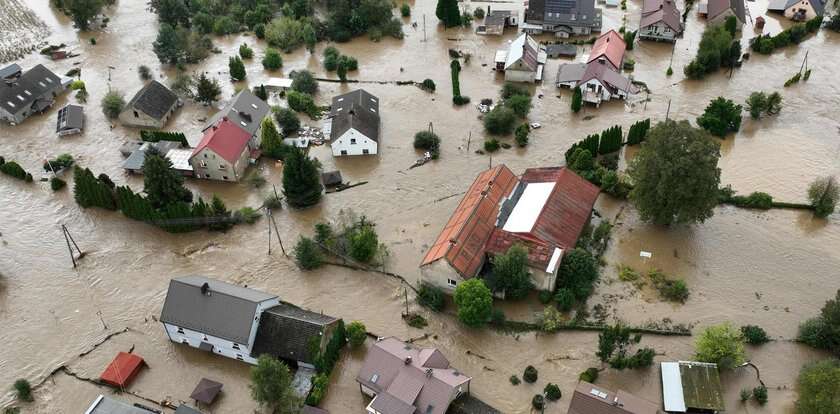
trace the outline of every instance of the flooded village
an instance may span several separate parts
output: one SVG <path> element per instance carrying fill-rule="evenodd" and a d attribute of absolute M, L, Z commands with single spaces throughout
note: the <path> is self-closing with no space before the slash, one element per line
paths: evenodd
<path fill-rule="evenodd" d="M 104 6 L 85 31 L 49 0 L 0 0 L 0 66 L 6 87 L 24 91 L 0 104 L 0 158 L 25 170 L 0 173 L 0 317 L 7 345 L 0 350 L 0 405 L 5 413 L 266 413 L 270 412 L 393 413 L 603 413 L 622 412 L 833 413 L 838 404 L 809 405 L 802 390 L 837 391 L 839 339 L 810 334 L 833 322 L 839 332 L 835 297 L 840 287 L 840 234 L 837 211 L 821 216 L 810 193 L 811 183 L 840 171 L 840 90 L 834 68 L 840 60 L 840 33 L 824 26 L 763 54 L 749 47 L 758 35 L 798 32 L 795 22 L 837 14 L 837 3 L 811 0 L 808 7 L 776 1 L 577 0 L 597 7 L 598 30 L 576 23 L 570 38 L 548 31 L 553 2 L 457 1 L 457 14 L 476 15 L 471 24 L 444 28 L 434 0 L 397 1 L 392 11 L 404 36 L 361 34 L 337 43 L 319 26 L 315 44 L 280 48 L 281 68 L 266 70 L 264 57 L 271 46 L 251 28 L 211 30 L 212 51 L 193 62 L 161 63 L 159 7 L 180 0 L 120 0 Z M 657 224 L 636 195 L 605 187 L 607 163 L 623 177 L 638 173 L 657 132 L 680 125 L 672 121 L 691 121 L 690 132 L 719 148 L 719 178 L 709 215 L 694 223 Z M 691 80 L 685 70 L 698 54 L 704 32 L 732 14 L 738 22 L 736 63 Z M 781 94 L 781 108 L 754 119 L 746 109 L 723 137 L 711 136 L 697 122 L 719 96 L 743 106 L 755 91 Z M 198 218 L 152 205 L 147 160 L 162 162 L 156 176 L 177 177 L 208 213 Z M 268 20 L 299 13 L 327 20 L 337 2 L 236 2 L 270 5 Z M 485 118 L 527 94 L 531 105 L 500 135 L 489 134 Z M 530 289 L 498 289 L 498 258 L 519 259 Z M 181 79 L 201 79 L 218 80 L 218 98 L 205 105 L 172 84 Z M 290 367 L 282 390 L 256 387 L 256 368 L 280 371 L 277 360 Z M 313 105 L 300 110 L 294 77 L 308 70 L 317 82 Z M 265 145 L 266 128 L 285 136 L 287 112 L 296 112 L 302 129 L 289 128 L 280 157 Z M 326 70 L 331 48 L 356 60 L 357 69 Z M 570 272 L 589 266 L 596 278 L 574 291 Z M 123 105 L 109 118 L 101 102 L 114 90 L 123 95 Z M 92 175 L 46 164 L 64 154 Z M 773 197 L 768 205 L 751 204 L 719 186 L 743 197 L 759 191 Z M 156 190 L 190 210 L 179 187 Z M 650 124 L 644 144 L 628 142 L 636 126 Z M 415 135 L 426 130 L 440 138 L 431 145 L 416 145 Z M 36 112 L 16 111 L 15 99 L 38 106 Z M 729 348 L 701 346 L 726 335 Z M 824 377 L 809 377 L 805 368 L 822 369 Z M 353 248 L 373 233 L 372 247 Z M 307 185 L 291 183 L 291 167 Z M 303 30 L 282 31 L 281 42 Z M 573 111 L 577 86 L 583 103 Z M 28 94 L 43 91 L 45 105 Z M 639 31 L 628 47 L 626 32 Z M 522 258 L 509 253 L 524 244 Z"/>

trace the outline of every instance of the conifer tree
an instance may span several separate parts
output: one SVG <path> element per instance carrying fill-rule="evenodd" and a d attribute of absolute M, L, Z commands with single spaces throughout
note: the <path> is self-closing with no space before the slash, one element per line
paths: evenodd
<path fill-rule="evenodd" d="M 237 81 L 245 80 L 247 74 L 243 62 L 239 56 L 229 57 L 229 66 L 230 74 L 231 78 Z"/>
<path fill-rule="evenodd" d="M 438 0 L 436 8 L 436 15 L 446 28 L 460 26 L 461 24 L 461 14 L 458 5 L 457 0 Z"/>
<path fill-rule="evenodd" d="M 183 186 L 183 176 L 172 169 L 172 164 L 170 160 L 160 155 L 157 151 L 151 150 L 146 153 L 143 166 L 144 182 L 144 191 L 147 195 L 147 199 L 154 208 L 161 209 L 171 204 L 179 202 L 186 202 L 188 203 L 192 201 L 192 193 Z"/>
<path fill-rule="evenodd" d="M 208 226 L 210 230 L 224 231 L 228 229 L 232 226 L 231 222 L 229 221 L 231 214 L 222 200 L 218 196 L 214 194 L 212 200 L 210 210 L 210 215 L 213 220 Z"/>
<path fill-rule="evenodd" d="M 289 205 L 293 207 L 300 208 L 306 207 L 317 204 L 320 201 L 322 188 L 318 171 L 319 167 L 317 161 L 311 159 L 298 148 L 292 146 L 286 156 L 283 174 L 283 190 Z"/>

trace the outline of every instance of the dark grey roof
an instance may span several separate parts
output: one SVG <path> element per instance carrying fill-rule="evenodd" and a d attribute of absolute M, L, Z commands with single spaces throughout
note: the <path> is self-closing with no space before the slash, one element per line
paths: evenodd
<path fill-rule="evenodd" d="M 334 97 L 332 101 L 330 116 L 332 117 L 331 140 L 335 140 L 351 128 L 356 129 L 368 138 L 376 142 L 379 142 L 379 123 L 380 123 L 378 98 L 362 89 L 359 89 L 348 93 Z"/>
<path fill-rule="evenodd" d="M 528 3 L 528 8 L 526 11 L 526 21 L 534 20 L 547 22 L 553 24 L 563 24 L 573 26 L 596 26 L 600 25 L 600 9 L 595 8 L 595 0 L 533 0 Z"/>
<path fill-rule="evenodd" d="M 19 75 L 22 71 L 22 69 L 17 63 L 13 63 L 0 69 L 0 79 L 5 79 L 10 77 Z"/>
<path fill-rule="evenodd" d="M 141 171 L 145 160 L 146 151 L 152 146 L 156 147 L 162 155 L 166 155 L 169 150 L 181 148 L 181 144 L 173 141 L 160 141 L 155 143 L 145 142 L 138 148 L 132 152 L 123 163 L 122 168 L 131 171 Z"/>
<path fill-rule="evenodd" d="M 126 108 L 133 108 L 141 111 L 155 119 L 160 120 L 178 103 L 178 96 L 158 81 L 154 80 L 147 84 L 137 92 L 128 104 Z"/>
<path fill-rule="evenodd" d="M 83 107 L 71 104 L 61 108 L 58 112 L 57 118 L 56 133 L 64 130 L 81 129 L 84 127 L 84 118 Z"/>
<path fill-rule="evenodd" d="M 232 341 L 239 344 L 249 344 L 252 323 L 259 303 L 276 298 L 278 296 L 200 276 L 188 276 L 171 280 L 160 318 L 162 322 L 185 328 Z M 202 286 L 205 282 L 209 285 L 208 294 L 202 294 Z"/>
<path fill-rule="evenodd" d="M 4 109 L 13 114 L 20 112 L 23 108 L 42 108 L 52 102 L 53 96 L 49 93 L 57 88 L 61 88 L 61 78 L 44 66 L 39 64 L 22 74 L 17 81 L 9 84 L 0 85 L 0 104 Z"/>
<path fill-rule="evenodd" d="M 100 395 L 92 404 L 85 413 L 92 414 L 150 414 L 154 412 L 141 408 L 126 403 L 106 396 Z"/>
<path fill-rule="evenodd" d="M 342 183 L 342 177 L 340 171 L 335 170 L 333 171 L 325 172 L 321 174 L 322 183 L 326 186 L 334 186 Z"/>
<path fill-rule="evenodd" d="M 309 311 L 285 302 L 263 311 L 253 349 L 251 355 L 255 357 L 264 354 L 268 354 L 278 358 L 313 363 L 315 355 L 311 355 L 311 344 L 312 338 L 319 338 L 319 343 L 326 327 L 338 321 L 337 318 Z"/>
<path fill-rule="evenodd" d="M 203 414 L 203 413 L 191 407 L 182 404 L 180 405 L 179 405 L 175 412 L 175 414 Z"/>
<path fill-rule="evenodd" d="M 246 88 L 241 91 L 221 110 L 212 116 L 202 130 L 204 131 L 216 124 L 221 118 L 226 117 L 233 123 L 245 130 L 251 135 L 255 135 L 263 119 L 268 115 L 270 108 L 268 104 L 259 98 Z"/>
<path fill-rule="evenodd" d="M 736 15 L 741 22 L 746 22 L 745 17 L 746 14 L 745 9 L 745 0 L 730 0 L 731 7 L 732 7 Z M 820 0 L 815 0 L 816 3 Z"/>
<path fill-rule="evenodd" d="M 546 46 L 546 52 L 548 56 L 565 56 L 572 57 L 576 56 L 577 48 L 575 45 L 567 44 L 551 44 Z"/>

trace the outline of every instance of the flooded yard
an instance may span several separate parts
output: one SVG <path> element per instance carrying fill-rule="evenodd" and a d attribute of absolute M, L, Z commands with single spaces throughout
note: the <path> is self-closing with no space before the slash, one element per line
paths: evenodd
<path fill-rule="evenodd" d="M 110 211 L 80 209 L 69 191 L 53 193 L 47 183 L 27 184 L 0 176 L 0 321 L 8 346 L 0 348 L 0 407 L 13 403 L 9 385 L 22 376 L 37 384 L 60 365 L 84 377 L 97 377 L 117 351 L 133 348 L 150 363 L 130 390 L 152 399 L 187 400 L 192 388 L 203 375 L 226 384 L 214 413 L 247 413 L 257 408 L 248 393 L 248 366 L 170 343 L 158 318 L 170 278 L 197 273 L 270 292 L 302 307 L 366 324 L 371 333 L 405 339 L 431 334 L 419 344 L 439 347 L 456 367 L 474 377 L 470 392 L 505 413 L 529 413 L 531 397 L 548 382 L 559 383 L 564 398 L 547 406 L 547 412 L 565 413 L 580 371 L 596 365 L 597 334 L 589 332 L 508 335 L 489 330 L 468 330 L 450 315 L 426 313 L 430 326 L 418 331 L 401 321 L 404 287 L 393 278 L 331 266 L 304 273 L 274 248 L 268 256 L 266 220 L 236 227 L 226 233 L 170 234 Z M 643 42 L 629 53 L 637 63 L 632 76 L 650 87 L 650 100 L 631 107 L 616 101 L 572 115 L 569 92 L 556 89 L 552 81 L 562 60 L 548 60 L 545 82 L 534 87 L 537 97 L 528 119 L 542 124 L 525 148 L 504 149 L 490 157 L 473 152 L 483 144 L 484 132 L 475 105 L 452 106 L 448 48 L 473 54 L 460 75 L 461 91 L 475 103 L 484 98 L 497 99 L 503 79 L 491 70 L 495 51 L 516 36 L 511 29 L 502 37 L 478 37 L 469 29 L 444 30 L 436 24 L 434 0 L 418 0 L 412 4 L 412 17 L 404 20 L 405 39 L 374 43 L 363 37 L 336 47 L 359 60 L 359 69 L 348 78 L 389 83 L 341 84 L 321 81 L 316 101 L 325 106 L 333 95 L 361 87 L 380 98 L 381 137 L 379 157 L 333 159 L 327 146 L 311 149 L 327 170 L 339 168 L 346 181 L 370 183 L 325 197 L 316 208 L 280 211 L 276 219 L 287 251 L 300 234 L 310 234 L 314 224 L 349 208 L 375 221 L 380 238 L 391 252 L 385 269 L 417 283 L 421 258 L 478 172 L 503 162 L 519 174 L 527 167 L 562 165 L 564 150 L 579 139 L 617 124 L 627 127 L 638 119 L 695 119 L 711 99 L 721 95 L 740 103 L 753 91 L 781 91 L 785 102 L 780 115 L 758 121 L 745 118 L 740 133 L 722 141 L 722 183 L 743 194 L 762 190 L 783 201 L 803 202 L 811 179 L 840 171 L 840 119 L 837 114 L 836 62 L 840 61 L 840 34 L 823 30 L 800 44 L 767 56 L 755 55 L 731 75 L 722 71 L 699 81 L 683 80 L 682 69 L 694 56 L 705 23 L 690 12 L 685 35 L 676 45 Z M 768 406 L 741 405 L 738 391 L 755 385 L 754 372 L 741 370 L 724 374 L 727 412 L 791 413 L 796 396 L 793 387 L 801 364 L 826 356 L 793 342 L 799 322 L 814 315 L 840 286 L 840 233 L 837 215 L 820 221 L 807 212 L 776 210 L 767 213 L 721 206 L 707 223 L 690 227 L 663 228 L 641 222 L 629 205 L 618 218 L 598 288 L 588 305 L 604 304 L 612 316 L 632 324 L 669 319 L 699 328 L 724 321 L 761 325 L 777 341 L 747 351 L 771 391 Z M 60 75 L 78 66 L 89 91 L 84 134 L 58 139 L 54 132 L 56 109 L 76 99 L 65 93 L 52 109 L 17 126 L 0 125 L 0 156 L 16 161 L 38 178 L 42 159 L 70 152 L 80 164 L 139 191 L 143 178 L 123 174 L 119 147 L 128 139 L 138 139 L 139 131 L 108 122 L 98 104 L 110 87 L 121 90 L 129 99 L 142 85 L 136 67 L 147 64 L 157 79 L 167 83 L 175 70 L 160 65 L 151 48 L 159 26 L 143 0 L 123 0 L 106 10 L 111 20 L 104 31 L 76 33 L 69 20 L 42 0 L 0 0 L 0 6 L 25 3 L 49 29 L 48 43 L 66 43 L 80 57 L 54 62 L 34 52 L 17 62 L 25 69 L 41 62 Z M 258 85 L 270 76 L 287 76 L 291 70 L 307 68 L 319 77 L 336 78 L 321 67 L 324 42 L 312 54 L 302 49 L 283 56 L 283 69 L 270 75 L 259 63 L 266 44 L 243 34 L 212 39 L 221 52 L 187 70 L 219 78 L 225 99 L 212 109 L 190 102 L 176 112 L 166 129 L 185 132 L 192 145 L 198 143 L 203 120 L 232 97 L 235 87 Z M 58 372 L 36 391 L 36 401 L 22 412 L 78 414 L 99 394 L 112 392 Z M 656 268 L 686 281 L 692 294 L 683 306 L 662 302 L 617 279 L 615 268 L 620 263 L 642 270 Z M 257 168 L 270 184 L 258 190 L 242 184 L 187 180 L 187 186 L 206 199 L 217 193 L 231 209 L 259 205 L 272 184 L 281 185 L 281 175 L 273 163 L 263 161 Z M 335 413 L 361 412 L 365 404 L 355 379 L 365 351 L 347 352 L 335 369 L 324 407 Z M 603 370 L 598 383 L 661 402 L 658 368 L 637 371 Z M 416 169 L 408 169 L 421 154 L 412 149 L 412 136 L 432 123 L 442 141 L 441 158 Z M 645 336 L 642 341 L 662 354 L 655 361 L 692 358 L 694 338 Z M 244 41 L 255 49 L 255 58 L 246 62 L 247 80 L 236 85 L 228 82 L 227 61 Z M 65 224 L 87 255 L 74 271 L 59 226 Z M 534 299 L 503 305 L 509 318 L 528 319 L 543 307 Z M 539 383 L 512 386 L 507 379 L 531 364 L 539 368 Z M 786 89 L 781 85 L 798 70 L 807 51 L 811 80 Z M 607 217 L 616 217 L 622 204 L 602 194 L 596 207 Z M 604 30 L 619 28 L 624 12 L 617 8 L 604 9 Z M 434 94 L 394 82 L 427 78 L 438 84 Z M 642 0 L 629 0 L 627 27 L 636 28 Z M 752 19 L 765 14 L 767 0 L 748 3 Z M 107 335 L 130 328 L 79 358 Z M 743 30 L 743 45 L 755 33 L 749 22 Z M 765 30 L 778 30 L 777 16 L 770 16 Z M 465 2 L 470 9 L 499 3 Z M 624 149 L 623 162 L 632 157 L 634 149 Z M 674 76 L 665 74 L 673 55 Z M 638 257 L 641 250 L 653 253 L 649 260 Z M 577 60 L 589 53 L 583 46 Z"/>

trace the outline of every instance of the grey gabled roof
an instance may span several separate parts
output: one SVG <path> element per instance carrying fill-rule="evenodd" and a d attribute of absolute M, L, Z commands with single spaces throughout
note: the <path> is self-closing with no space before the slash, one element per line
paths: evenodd
<path fill-rule="evenodd" d="M 105 396 L 99 395 L 88 409 L 83 414 L 152 414 L 153 412 L 142 408 L 136 407 L 127 403 Z"/>
<path fill-rule="evenodd" d="M 67 130 L 80 129 L 84 128 L 84 118 L 83 107 L 70 104 L 62 108 L 58 111 L 56 128 L 56 132 Z"/>
<path fill-rule="evenodd" d="M 268 104 L 259 98 L 246 88 L 235 95 L 231 102 L 209 119 L 202 132 L 215 125 L 221 118 L 226 117 L 233 123 L 249 133 L 251 136 L 255 135 L 263 119 L 268 115 L 270 108 Z"/>
<path fill-rule="evenodd" d="M 600 9 L 595 8 L 595 0 L 533 0 L 528 3 L 528 8 L 526 11 L 526 21 L 532 20 L 543 21 L 554 24 L 563 24 L 571 26 L 600 26 Z"/>
<path fill-rule="evenodd" d="M 214 336 L 240 344 L 248 344 L 251 333 L 251 328 L 258 304 L 275 298 L 278 296 L 238 286 L 201 276 L 188 276 L 171 280 L 160 318 L 162 322 Z M 208 294 L 202 294 L 202 286 L 205 282 L 209 285 Z"/>
<path fill-rule="evenodd" d="M 43 108 L 43 103 L 47 103 L 52 102 L 53 97 L 48 93 L 56 88 L 61 88 L 61 78 L 44 66 L 39 64 L 24 73 L 13 83 L 4 85 L 0 85 L 0 105 L 10 113 L 15 114 L 25 108 Z M 47 99 L 38 99 L 45 95 Z M 39 100 L 43 102 L 39 104 Z"/>
<path fill-rule="evenodd" d="M 789 8 L 800 2 L 800 0 L 770 0 L 768 7 L 768 11 L 783 12 Z M 810 0 L 810 4 L 811 4 L 816 14 L 820 16 L 824 14 L 825 4 L 824 0 Z"/>
<path fill-rule="evenodd" d="M 160 120 L 178 103 L 178 96 L 158 81 L 153 80 L 140 89 L 128 103 L 127 108 L 133 108 L 141 111 L 155 119 Z"/>
<path fill-rule="evenodd" d="M 362 89 L 359 89 L 348 93 L 334 97 L 332 101 L 330 116 L 332 119 L 332 126 L 330 134 L 331 140 L 335 140 L 351 128 L 356 129 L 368 138 L 376 142 L 379 142 L 379 127 L 380 122 L 378 98 Z"/>
<path fill-rule="evenodd" d="M 18 75 L 22 72 L 22 68 L 16 63 L 11 64 L 6 66 L 0 69 L 0 79 L 3 79 Z"/>
<path fill-rule="evenodd" d="M 253 349 L 251 355 L 255 357 L 264 354 L 268 354 L 278 358 L 313 363 L 315 355 L 311 355 L 311 338 L 320 338 L 327 326 L 337 322 L 337 318 L 306 310 L 285 302 L 281 303 L 263 311 Z"/>
<path fill-rule="evenodd" d="M 169 151 L 169 150 L 181 148 L 181 144 L 173 141 L 161 141 L 154 143 L 148 142 L 144 142 L 140 147 L 133 151 L 123 163 L 122 168 L 131 171 L 141 171 L 144 164 L 146 152 L 150 146 L 156 147 L 159 153 L 165 156 Z"/>

